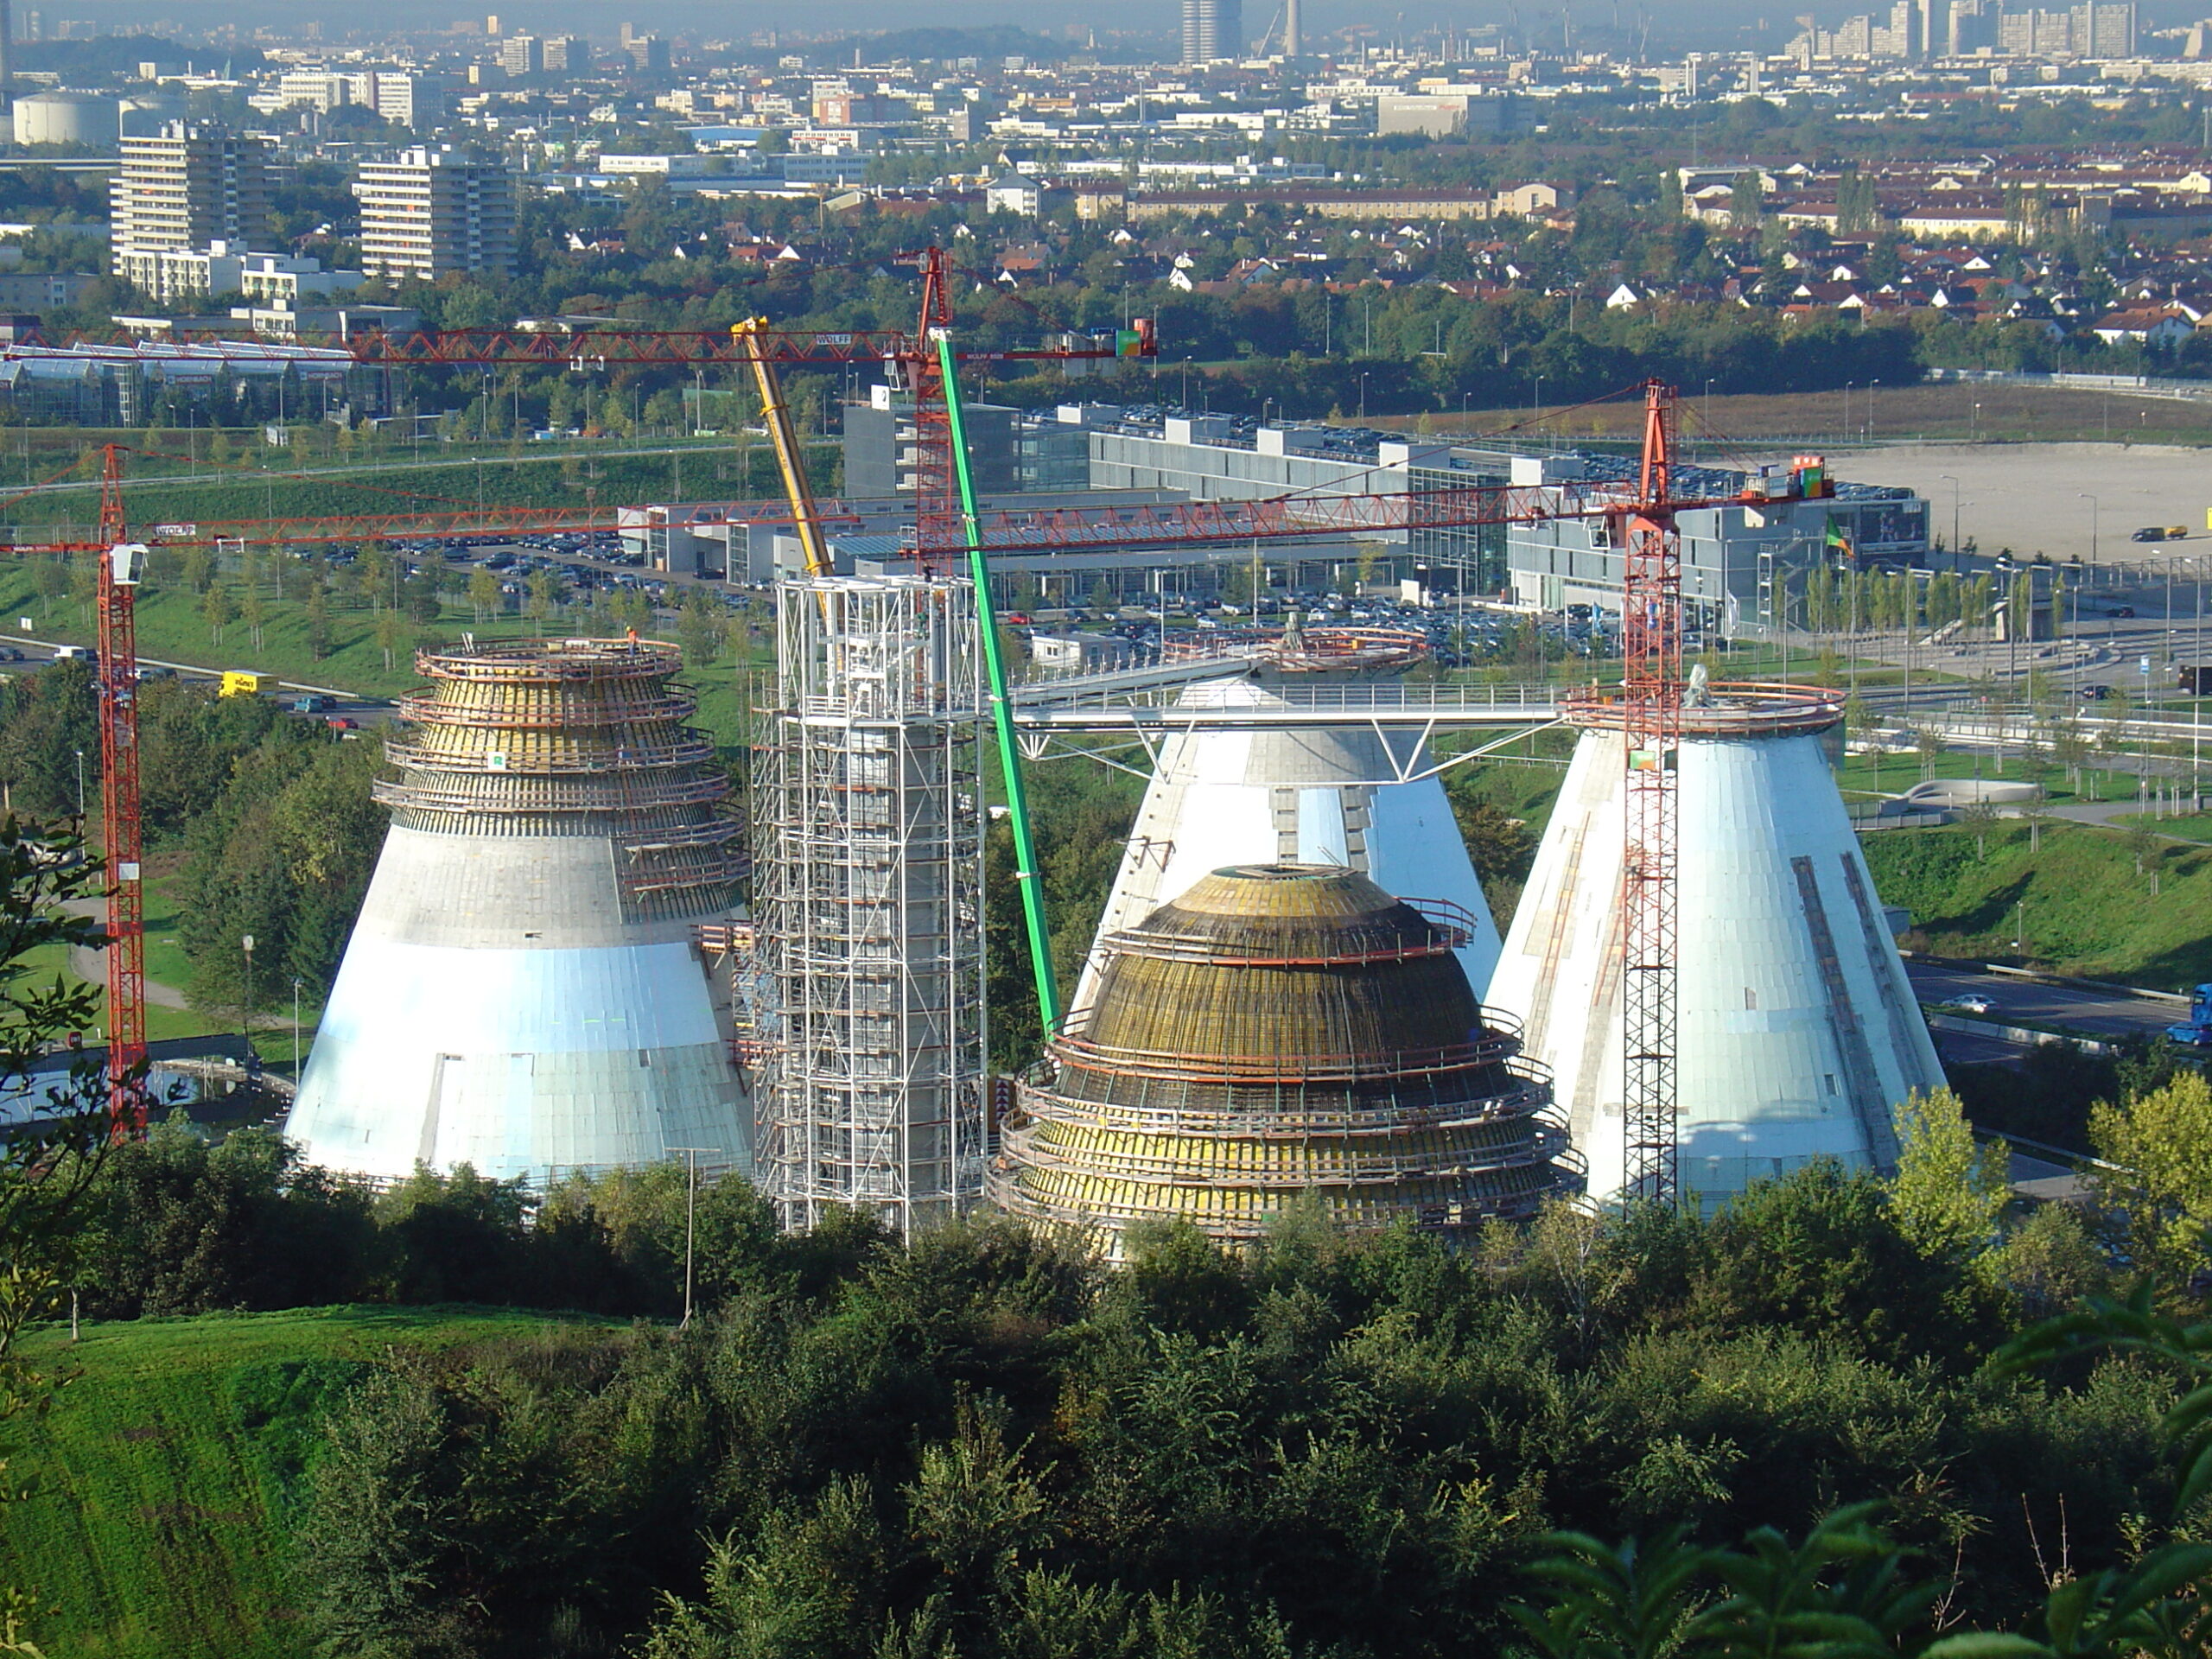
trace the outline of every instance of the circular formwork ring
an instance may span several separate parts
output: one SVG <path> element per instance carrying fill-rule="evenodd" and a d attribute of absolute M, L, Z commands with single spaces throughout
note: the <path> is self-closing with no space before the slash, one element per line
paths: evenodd
<path fill-rule="evenodd" d="M 1204 934 L 1173 932 L 1149 921 L 1137 928 L 1109 934 L 1099 939 L 1098 950 L 1116 955 L 1170 960 L 1210 966 L 1283 968 L 1356 966 L 1437 957 L 1467 946 L 1476 937 L 1479 927 L 1471 912 L 1451 901 L 1406 898 L 1401 901 L 1419 913 L 1427 925 L 1425 937 L 1370 948 L 1313 953 L 1251 950 Z M 1290 918 L 1301 922 L 1325 918 Z"/>
<path fill-rule="evenodd" d="M 1065 1149 L 1038 1135 L 1039 1121 L 1006 1123 L 1001 1128 L 1001 1147 L 1008 1154 L 1033 1167 L 1162 1187 L 1300 1190 L 1308 1186 L 1349 1188 L 1398 1185 L 1412 1180 L 1472 1178 L 1553 1163 L 1567 1143 L 1564 1130 L 1541 1122 L 1533 1122 L 1527 1136 L 1493 1149 L 1470 1146 L 1446 1152 L 1370 1148 L 1362 1157 L 1313 1161 L 1287 1160 L 1279 1166 L 1210 1162 L 1160 1154 L 1132 1153 L 1093 1147 Z M 1192 1139 L 1218 1152 L 1247 1142 L 1246 1137 L 1219 1134 Z M 1270 1141 L 1286 1152 L 1313 1151 L 1313 1140 Z"/>
<path fill-rule="evenodd" d="M 607 751 L 560 760 L 536 758 L 518 764 L 499 749 L 456 753 L 386 740 L 386 755 L 392 764 L 408 770 L 435 773 L 530 777 L 606 776 L 709 764 L 715 756 L 712 745 L 701 739 L 654 747 L 623 746 Z M 493 755 L 503 757 L 495 765 Z"/>
<path fill-rule="evenodd" d="M 1713 681 L 1704 689 L 1707 701 L 1694 704 L 1681 701 L 1685 686 L 1670 687 L 1675 697 L 1666 717 L 1673 729 L 1686 737 L 1776 736 L 1821 732 L 1838 723 L 1844 717 L 1845 694 L 1834 689 L 1777 682 Z M 1565 723 L 1584 729 L 1620 731 L 1630 716 L 1631 704 L 1622 687 L 1593 685 L 1565 694 L 1558 704 Z"/>
<path fill-rule="evenodd" d="M 500 730 L 555 730 L 683 722 L 696 713 L 696 700 L 686 693 L 672 690 L 630 700 L 579 701 L 554 710 L 513 710 L 448 701 L 436 690 L 402 696 L 396 708 L 399 720 L 417 725 Z"/>
<path fill-rule="evenodd" d="M 1022 1088 L 1019 1109 L 1022 1116 L 1071 1129 L 1195 1138 L 1227 1137 L 1243 1141 L 1300 1142 L 1319 1136 L 1333 1140 L 1389 1139 L 1414 1132 L 1451 1132 L 1484 1128 L 1510 1122 L 1541 1117 L 1554 1105 L 1548 1077 L 1535 1077 L 1518 1061 L 1507 1070 L 1517 1086 L 1493 1094 L 1448 1103 L 1325 1108 L 1231 1106 L 1217 1109 L 1120 1104 L 1071 1096 L 1033 1083 Z"/>
<path fill-rule="evenodd" d="M 417 652 L 416 671 L 433 681 L 529 686 L 593 681 L 665 678 L 681 671 L 680 648 L 657 641 L 567 639 L 489 642 L 472 647 Z"/>

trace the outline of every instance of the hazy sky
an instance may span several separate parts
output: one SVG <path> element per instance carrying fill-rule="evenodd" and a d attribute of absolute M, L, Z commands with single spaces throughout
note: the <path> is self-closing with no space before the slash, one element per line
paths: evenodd
<path fill-rule="evenodd" d="M 666 31 L 739 37 L 768 28 L 815 31 L 1004 23 L 1058 33 L 1070 24 L 1165 34 L 1180 16 L 1178 0 L 1123 0 L 1108 6 L 1073 0 L 954 0 L 940 7 L 918 7 L 909 0 L 810 0 L 804 6 L 747 0 L 734 4 L 707 0 L 523 0 L 523 3 L 491 5 L 512 28 L 569 30 L 611 38 L 627 17 Z M 457 0 L 387 0 L 370 9 L 325 0 L 42 0 L 38 8 L 48 18 L 91 18 L 106 25 L 170 19 L 188 29 L 204 29 L 231 22 L 258 25 L 319 16 L 331 30 L 359 27 L 365 14 L 402 28 L 435 28 L 477 13 Z M 1363 22 L 1384 34 L 1446 22 L 1464 28 L 1508 19 L 1503 0 L 1456 5 L 1409 0 L 1397 5 L 1367 5 L 1354 0 L 1305 0 L 1304 25 L 1310 35 Z M 1752 7 L 1670 1 L 1654 9 L 1677 16 L 1748 15 Z M 1247 33 L 1256 35 L 1266 28 L 1281 0 L 1243 0 Z M 1614 14 L 1613 0 L 1581 0 L 1574 14 L 1600 23 Z M 1522 9 L 1525 22 L 1558 10 L 1559 0 L 1530 0 Z M 18 15 L 29 9 L 26 0 L 14 0 Z"/>

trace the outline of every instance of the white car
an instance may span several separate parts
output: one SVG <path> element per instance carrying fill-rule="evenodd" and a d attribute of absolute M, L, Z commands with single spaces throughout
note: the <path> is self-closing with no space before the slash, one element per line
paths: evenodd
<path fill-rule="evenodd" d="M 1995 1011 L 1997 1005 L 1989 997 L 1978 994 L 1969 994 L 1952 999 L 1951 1006 L 1962 1012 L 1980 1015 L 1986 1015 Z"/>

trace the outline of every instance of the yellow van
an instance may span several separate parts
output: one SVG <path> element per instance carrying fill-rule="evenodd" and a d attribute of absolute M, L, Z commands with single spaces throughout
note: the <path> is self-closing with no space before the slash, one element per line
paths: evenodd
<path fill-rule="evenodd" d="M 219 697 L 257 696 L 276 690 L 278 683 L 277 677 L 271 674 L 239 671 L 227 671 L 223 673 L 219 693 Z"/>

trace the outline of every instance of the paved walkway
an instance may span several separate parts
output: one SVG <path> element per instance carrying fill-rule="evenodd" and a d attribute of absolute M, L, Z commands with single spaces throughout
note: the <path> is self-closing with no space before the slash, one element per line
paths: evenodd
<path fill-rule="evenodd" d="M 87 983 L 97 986 L 106 983 L 105 947 L 73 946 L 68 952 L 68 965 L 72 973 Z M 149 978 L 144 981 L 144 995 L 148 1004 L 177 1009 L 189 1007 L 185 993 L 177 988 Z M 72 913 L 105 922 L 106 915 L 106 900 L 95 898 L 69 900 L 64 907 Z"/>

